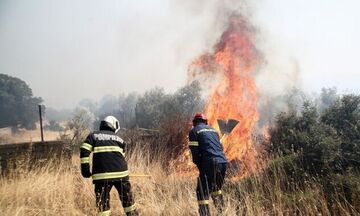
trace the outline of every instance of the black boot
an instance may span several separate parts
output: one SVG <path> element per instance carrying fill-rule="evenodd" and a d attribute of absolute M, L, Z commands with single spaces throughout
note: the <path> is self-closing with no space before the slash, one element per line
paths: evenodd
<path fill-rule="evenodd" d="M 211 216 L 210 212 L 209 205 L 205 204 L 205 205 L 200 204 L 202 205 L 199 205 L 199 215 L 202 216 Z"/>

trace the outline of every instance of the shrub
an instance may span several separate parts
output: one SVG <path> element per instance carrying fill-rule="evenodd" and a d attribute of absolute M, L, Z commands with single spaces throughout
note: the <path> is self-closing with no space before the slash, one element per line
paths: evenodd
<path fill-rule="evenodd" d="M 270 132 L 271 137 L 268 144 L 267 151 L 276 159 L 271 162 L 269 167 L 274 166 L 283 166 L 288 177 L 298 183 L 306 181 L 310 179 L 317 179 L 326 189 L 329 205 L 336 205 L 333 201 L 336 194 L 340 191 L 344 192 L 345 196 L 343 202 L 358 203 L 360 191 L 358 182 L 360 181 L 359 169 L 360 161 L 360 96 L 352 95 L 345 95 L 338 98 L 326 109 L 320 113 L 314 104 L 308 101 L 304 103 L 300 115 L 293 111 L 286 113 L 282 113 L 277 116 L 276 125 Z"/>

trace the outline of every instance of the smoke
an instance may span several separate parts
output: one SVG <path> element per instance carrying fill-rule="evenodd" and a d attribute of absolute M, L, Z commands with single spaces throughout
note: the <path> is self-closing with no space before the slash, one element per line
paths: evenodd
<path fill-rule="evenodd" d="M 135 91 L 141 93 L 156 86 L 160 86 L 171 92 L 182 86 L 186 83 L 186 72 L 189 64 L 195 57 L 207 52 L 211 52 L 218 39 L 227 27 L 228 18 L 235 13 L 240 14 L 252 23 L 256 32 L 253 38 L 259 50 L 263 53 L 265 65 L 257 74 L 257 81 L 261 92 L 268 92 L 269 86 L 282 86 L 280 79 L 275 82 L 275 77 L 292 67 L 283 68 L 283 57 L 275 65 L 273 60 L 276 47 L 269 47 L 266 37 L 253 19 L 256 5 L 246 1 L 230 0 L 206 0 L 140 1 L 133 2 L 112 0 L 103 3 L 93 0 L 88 1 L 82 0 L 75 2 L 68 0 L 60 2 L 56 1 L 36 0 L 26 3 L 20 1 L 6 0 L 1 2 L 0 25 L 0 70 L 4 73 L 21 78 L 27 82 L 33 90 L 35 95 L 45 99 L 45 105 L 58 108 L 73 107 L 83 98 L 89 98 L 99 100 L 103 95 L 110 94 L 116 95 Z M 281 92 L 283 88 L 277 87 L 276 92 Z M 283 75 L 285 82 L 290 79 Z"/>
<path fill-rule="evenodd" d="M 105 2 L 101 2 L 94 0 L 81 0 L 74 2 L 69 0 L 59 1 L 36 0 L 28 2 L 4 0 L 1 7 L 6 9 L 0 16 L 0 72 L 21 78 L 29 84 L 36 96 L 40 96 L 45 99 L 45 105 L 58 108 L 73 107 L 83 98 L 88 98 L 99 100 L 103 95 L 110 94 L 117 95 L 121 93 L 137 92 L 141 93 L 156 86 L 164 87 L 167 91 L 172 92 L 186 83 L 186 68 L 192 58 L 208 48 L 216 37 L 213 26 L 219 18 L 212 15 L 215 5 L 210 2 L 200 13 L 188 9 L 193 7 L 191 1 L 167 1 L 161 0 L 149 1 L 145 0 L 133 2 L 112 0 Z"/>
<path fill-rule="evenodd" d="M 258 124 L 259 132 L 263 126 L 271 125 L 274 118 L 279 112 L 286 112 L 290 109 L 294 109 L 300 111 L 302 104 L 309 97 L 303 90 L 303 84 L 300 63 L 295 57 L 291 57 L 288 51 L 282 49 L 282 46 L 271 42 L 266 37 L 266 33 L 263 33 L 262 40 L 258 40 L 258 45 L 261 50 L 264 57 L 264 61 L 259 71 L 256 76 L 256 82 L 259 94 L 259 104 L 260 120 Z"/>
<path fill-rule="evenodd" d="M 259 119 L 257 127 L 259 132 L 263 126 L 270 124 L 276 114 L 282 111 L 286 111 L 290 106 L 295 107 L 301 107 L 301 102 L 305 100 L 301 92 L 301 71 L 300 64 L 295 57 L 289 57 L 289 52 L 285 50 L 275 41 L 270 41 L 266 32 L 262 27 L 254 18 L 255 5 L 252 5 L 245 1 L 215 1 L 197 1 L 192 3 L 185 1 L 181 7 L 196 14 L 203 13 L 205 7 L 207 12 L 210 8 L 208 22 L 213 23 L 211 32 L 214 32 L 209 40 L 212 44 L 199 58 L 192 62 L 189 69 L 188 76 L 189 81 L 196 79 L 201 81 L 204 91 L 205 98 L 214 97 L 210 95 L 213 92 L 214 86 L 218 86 L 223 78 L 221 65 L 219 65 L 212 53 L 220 49 L 228 30 L 232 35 L 232 31 L 228 29 L 234 15 L 242 24 L 236 24 L 236 26 L 242 34 L 247 35 L 251 41 L 249 43 L 249 49 L 257 54 L 245 54 L 241 52 L 236 55 L 244 62 L 250 61 L 245 58 L 255 58 L 256 63 L 253 62 L 251 73 L 255 80 L 256 84 L 256 91 L 258 95 L 258 103 Z M 219 89 L 220 95 L 231 97 L 235 100 L 234 95 L 224 95 L 224 89 Z M 242 94 L 247 97 L 243 92 L 239 91 L 238 94 Z M 243 85 L 240 80 L 237 85 Z M 200 68 L 194 66 L 201 65 Z M 246 43 L 241 46 L 247 46 Z M 237 48 L 245 50 L 245 48 Z M 241 103 L 240 106 L 245 106 Z M 215 100 L 219 101 L 220 98 Z M 295 104 L 296 101 L 300 102 Z"/>

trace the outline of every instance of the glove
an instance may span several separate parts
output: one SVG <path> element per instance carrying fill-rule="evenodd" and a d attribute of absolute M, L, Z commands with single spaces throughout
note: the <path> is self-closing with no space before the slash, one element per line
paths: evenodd
<path fill-rule="evenodd" d="M 82 164 L 81 167 L 81 173 L 84 178 L 88 178 L 92 176 L 92 174 L 89 170 L 89 165 L 87 164 Z"/>
<path fill-rule="evenodd" d="M 90 171 L 83 171 L 82 169 L 81 173 L 84 178 L 90 178 L 92 175 Z"/>

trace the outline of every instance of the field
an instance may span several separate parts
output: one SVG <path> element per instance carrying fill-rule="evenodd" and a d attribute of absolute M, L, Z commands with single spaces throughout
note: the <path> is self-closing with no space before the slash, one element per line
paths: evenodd
<path fill-rule="evenodd" d="M 34 130 L 30 130 L 20 129 L 14 136 L 11 132 L 11 128 L 1 128 L 0 131 L 0 144 L 7 143 L 15 143 L 28 142 L 32 142 L 41 141 L 41 137 L 40 130 L 38 129 Z M 61 132 L 54 131 L 44 130 L 44 140 L 50 141 L 51 140 L 55 140 L 59 137 L 60 133 Z"/>
<path fill-rule="evenodd" d="M 91 180 L 82 178 L 79 172 L 79 159 L 75 154 L 71 164 L 59 164 L 55 167 L 53 163 L 30 172 L 25 169 L 20 169 L 12 176 L 0 179 L 0 210 L 3 215 L 96 215 L 93 187 Z M 275 178 L 265 174 L 260 174 L 244 179 L 235 181 L 228 179 L 224 189 L 224 193 L 226 197 L 226 208 L 225 215 L 327 215 L 334 214 L 334 209 L 329 209 L 322 187 L 314 181 L 306 182 L 306 189 L 299 189 L 294 193 L 286 193 L 281 189 L 287 184 L 287 180 L 280 169 L 275 172 Z M 145 150 L 135 150 L 128 158 L 131 173 L 140 173 L 151 174 L 152 178 L 140 177 L 132 177 L 131 180 L 138 208 L 142 215 L 197 215 L 197 203 L 194 190 L 195 190 L 196 173 L 189 176 L 164 168 L 160 165 L 162 157 L 153 157 Z M 124 215 L 115 190 L 113 189 L 111 196 L 112 215 Z M 344 205 L 338 201 L 336 215 L 356 215 L 357 213 L 351 205 Z M 215 212 L 213 205 L 211 205 L 212 211 Z"/>

